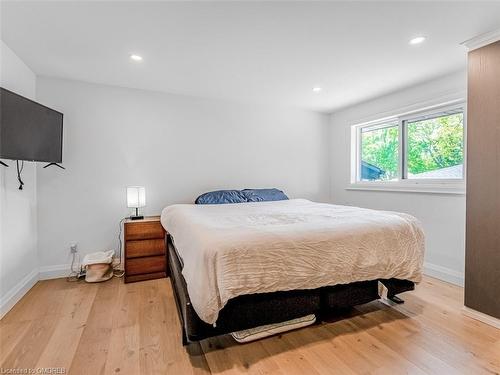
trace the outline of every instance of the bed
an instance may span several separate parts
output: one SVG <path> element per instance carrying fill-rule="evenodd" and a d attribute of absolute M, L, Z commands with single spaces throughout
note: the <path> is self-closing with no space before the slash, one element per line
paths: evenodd
<path fill-rule="evenodd" d="M 318 320 L 330 311 L 369 302 L 379 298 L 379 281 L 387 288 L 389 298 L 394 298 L 397 294 L 414 289 L 414 285 L 421 280 L 424 249 L 424 237 L 419 221 L 407 214 L 311 202 L 303 198 L 277 201 L 198 205 L 183 204 L 169 206 L 162 211 L 161 221 L 168 233 L 167 237 L 169 273 L 183 330 L 183 343 L 268 324 L 293 319 L 314 313 Z"/>

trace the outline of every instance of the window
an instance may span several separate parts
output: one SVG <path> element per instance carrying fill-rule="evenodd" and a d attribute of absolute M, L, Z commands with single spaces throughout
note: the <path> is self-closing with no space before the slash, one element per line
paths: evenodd
<path fill-rule="evenodd" d="M 464 136 L 463 115 L 463 111 L 460 110 L 449 113 L 443 113 L 430 117 L 416 118 L 404 121 L 407 133 L 406 140 L 406 169 L 405 174 L 408 179 L 463 179 L 464 142 L 463 141 Z"/>
<path fill-rule="evenodd" d="M 378 180 L 397 180 L 398 176 L 399 152 L 399 128 L 397 122 L 361 128 L 360 145 L 361 154 L 360 163 L 360 179 L 363 181 Z"/>
<path fill-rule="evenodd" d="M 356 145 L 355 164 L 355 170 L 353 182 L 366 183 L 380 182 L 384 183 L 399 182 L 409 183 L 456 182 L 463 182 L 464 174 L 464 105 L 456 105 L 410 115 L 401 116 L 387 120 L 353 127 L 353 134 Z"/>

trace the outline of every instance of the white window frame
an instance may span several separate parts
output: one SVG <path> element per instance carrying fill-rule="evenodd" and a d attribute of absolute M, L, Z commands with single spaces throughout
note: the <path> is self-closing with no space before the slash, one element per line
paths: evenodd
<path fill-rule="evenodd" d="M 347 190 L 370 190 L 420 192 L 437 193 L 460 194 L 465 194 L 466 160 L 466 125 L 467 110 L 465 101 L 459 101 L 451 104 L 439 105 L 428 108 L 364 123 L 353 125 L 351 128 L 351 183 Z M 407 140 L 407 123 L 423 117 L 433 118 L 444 112 L 454 112 L 463 110 L 464 146 L 463 179 L 407 179 L 407 154 L 405 151 Z M 374 127 L 390 123 L 397 123 L 398 127 L 399 144 L 398 151 L 398 176 L 396 181 L 361 181 L 360 177 L 361 175 L 361 135 L 362 129 Z"/>

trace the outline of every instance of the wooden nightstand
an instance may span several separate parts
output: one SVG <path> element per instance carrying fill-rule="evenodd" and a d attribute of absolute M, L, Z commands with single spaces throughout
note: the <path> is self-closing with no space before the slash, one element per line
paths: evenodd
<path fill-rule="evenodd" d="M 140 220 L 133 220 L 127 219 L 124 223 L 124 246 L 125 272 L 124 279 L 125 283 L 166 277 L 167 273 L 167 260 L 165 242 L 165 231 L 160 222 L 160 216 L 146 217 Z"/>

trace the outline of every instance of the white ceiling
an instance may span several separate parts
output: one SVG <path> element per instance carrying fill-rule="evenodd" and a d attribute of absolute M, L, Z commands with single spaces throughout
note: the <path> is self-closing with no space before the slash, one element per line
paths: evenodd
<path fill-rule="evenodd" d="M 465 68 L 465 50 L 460 43 L 481 33 L 500 27 L 500 2 L 193 2 L 47 2 L 1 1 L 1 38 L 38 74 L 120 86 L 250 102 L 263 102 L 275 105 L 292 105 L 315 110 L 329 111 Z M 410 47 L 408 39 L 422 34 L 428 37 L 426 43 Z M 135 63 L 128 60 L 131 52 L 143 56 L 143 62 Z M 320 94 L 312 93 L 312 88 L 318 85 L 324 89 Z"/>

